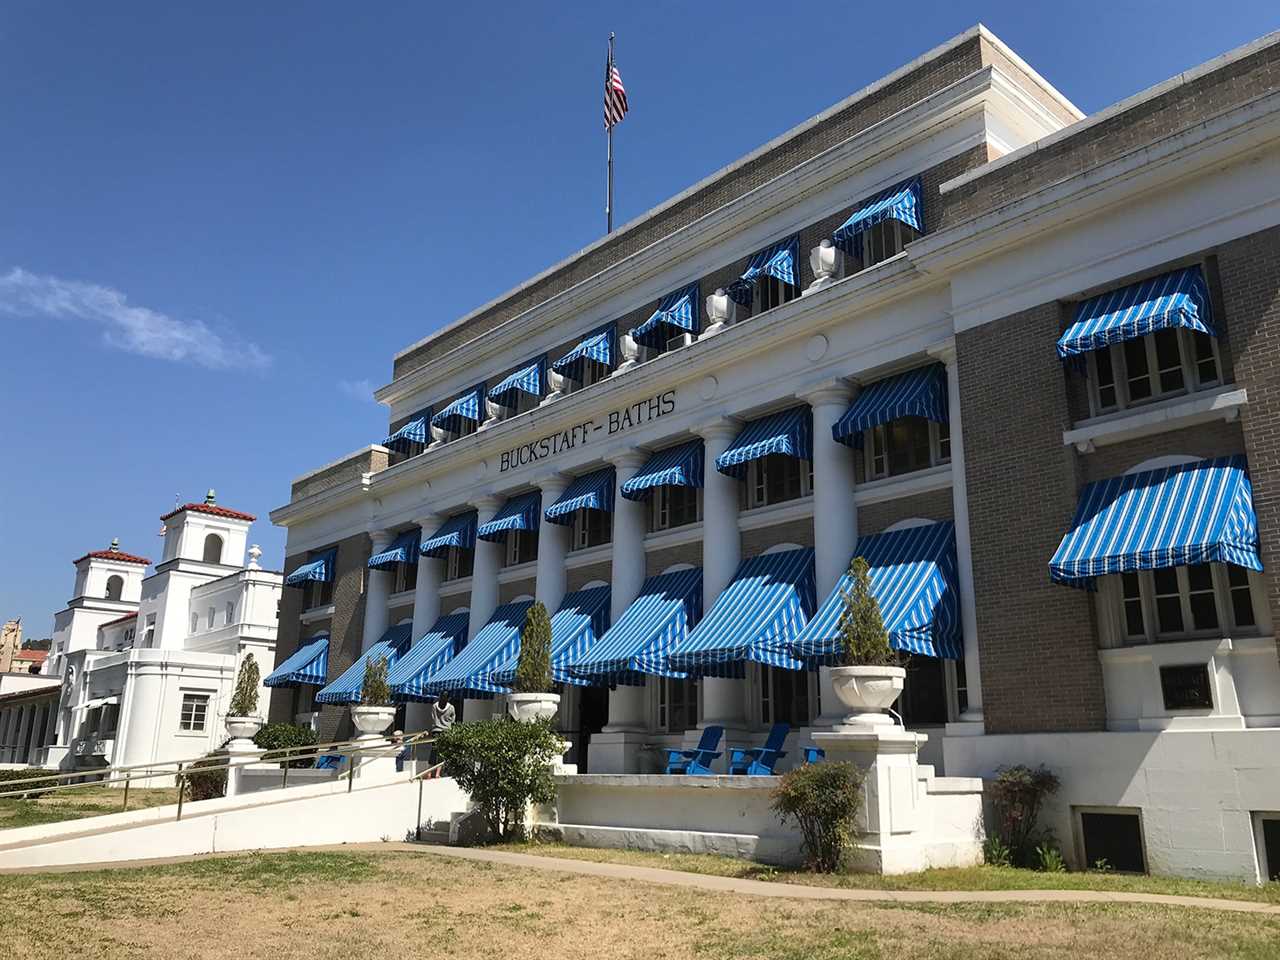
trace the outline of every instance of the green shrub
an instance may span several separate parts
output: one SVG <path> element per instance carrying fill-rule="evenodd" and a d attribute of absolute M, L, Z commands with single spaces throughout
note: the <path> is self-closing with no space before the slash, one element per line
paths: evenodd
<path fill-rule="evenodd" d="M 1050 842 L 1046 842 L 1035 848 L 1037 870 L 1044 872 L 1057 873 L 1066 872 L 1066 864 L 1058 847 Z"/>
<path fill-rule="evenodd" d="M 480 811 L 492 841 L 503 842 L 523 838 L 525 831 L 525 812 L 529 803 L 546 804 L 555 799 L 556 793 L 550 765 L 560 754 L 562 745 L 547 722 L 517 723 L 504 718 L 458 724 L 438 734 L 435 743 L 436 759 L 444 764 L 444 774 L 457 780 Z"/>
<path fill-rule="evenodd" d="M 227 777 L 226 766 L 211 770 L 202 768 L 227 764 L 229 754 L 224 750 L 216 750 L 191 763 L 186 769 L 183 787 L 186 801 L 196 801 L 216 798 L 225 796 Z"/>
<path fill-rule="evenodd" d="M 898 656 L 890 645 L 877 602 L 871 591 L 868 565 L 863 557 L 854 557 L 847 574 L 852 582 L 848 587 L 841 586 L 842 606 L 838 627 L 841 644 L 839 666 L 871 666 L 894 665 L 898 664 Z"/>
<path fill-rule="evenodd" d="M 784 774 L 772 795 L 772 808 L 783 823 L 794 818 L 801 831 L 807 863 L 813 870 L 828 873 L 840 870 L 847 844 L 854 834 L 855 821 L 862 802 L 863 772 L 853 764 L 845 762 L 826 762 L 799 766 Z"/>
<path fill-rule="evenodd" d="M 47 788 L 57 785 L 56 775 L 59 771 L 39 768 L 20 768 L 16 769 L 0 769 L 0 793 L 21 789 L 25 791 L 21 796 L 5 797 L 4 800 L 21 799 L 35 799 L 48 793 Z M 13 781 L 29 780 L 47 775 L 49 780 L 35 780 L 28 784 L 20 784 L 8 785 Z"/>
<path fill-rule="evenodd" d="M 228 708 L 229 716 L 247 717 L 256 715 L 259 702 L 259 690 L 260 672 L 253 654 L 249 653 L 240 664 L 235 689 Z"/>
<path fill-rule="evenodd" d="M 995 834 L 1008 850 L 1012 865 L 1022 867 L 1035 866 L 1038 862 L 1037 846 L 1052 841 L 1051 833 L 1037 829 L 1037 821 L 1045 799 L 1059 788 L 1060 782 L 1057 776 L 1043 766 L 1033 769 L 1022 764 L 997 769 L 997 776 L 988 789 L 995 817 Z"/>
<path fill-rule="evenodd" d="M 263 751 L 282 751 L 287 749 L 312 746 L 318 742 L 318 734 L 309 727 L 286 723 L 270 723 L 261 728 L 253 739 L 256 746 Z M 289 760 L 288 765 L 292 768 L 307 768 L 313 766 L 316 757 L 310 754 L 299 758 Z M 262 758 L 263 762 L 280 761 L 283 767 L 283 753 L 265 753 Z"/>
<path fill-rule="evenodd" d="M 362 684 L 360 706 L 391 706 L 391 694 L 386 680 L 388 668 L 388 659 L 384 656 L 374 659 L 366 660 Z"/>
<path fill-rule="evenodd" d="M 1012 855 L 1007 845 L 997 836 L 992 835 L 985 838 L 983 847 L 984 853 L 984 861 L 988 866 L 1003 867 L 1012 867 Z"/>
<path fill-rule="evenodd" d="M 547 693 L 553 690 L 550 662 L 552 636 L 549 614 L 542 602 L 536 602 L 529 608 L 521 634 L 521 643 L 518 663 L 514 681 L 514 691 L 520 693 Z"/>

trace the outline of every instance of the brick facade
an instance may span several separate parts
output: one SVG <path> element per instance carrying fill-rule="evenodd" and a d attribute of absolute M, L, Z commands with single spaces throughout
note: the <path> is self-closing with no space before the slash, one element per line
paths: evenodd
<path fill-rule="evenodd" d="M 741 532 L 741 558 L 746 559 L 760 554 L 769 548 L 783 544 L 795 544 L 801 547 L 812 547 L 814 543 L 814 531 L 812 517 Z"/>
<path fill-rule="evenodd" d="M 652 577 L 660 574 L 670 567 L 677 564 L 688 564 L 698 567 L 702 567 L 702 540 L 668 548 L 646 551 L 646 577 Z"/>
<path fill-rule="evenodd" d="M 940 521 L 954 519 L 953 495 L 951 489 L 947 488 L 860 507 L 857 512 L 858 536 L 866 536 L 882 532 L 890 526 L 903 520 L 917 518 Z"/>
<path fill-rule="evenodd" d="M 532 578 L 499 584 L 498 599 L 499 605 L 509 603 L 521 596 L 536 596 L 536 581 Z"/>
<path fill-rule="evenodd" d="M 300 621 L 305 590 L 286 586 L 282 589 L 276 635 L 275 662 L 263 671 L 263 675 L 269 674 L 297 650 L 303 626 Z M 269 698 L 268 715 L 270 722 L 292 723 L 294 718 L 292 691 L 286 688 L 272 690 Z M 307 561 L 307 553 L 301 553 L 286 557 L 284 569 L 287 574 Z"/>
<path fill-rule="evenodd" d="M 569 568 L 566 573 L 566 592 L 573 592 L 579 590 L 588 583 L 594 581 L 611 582 L 611 562 L 605 561 L 584 566 Z"/>

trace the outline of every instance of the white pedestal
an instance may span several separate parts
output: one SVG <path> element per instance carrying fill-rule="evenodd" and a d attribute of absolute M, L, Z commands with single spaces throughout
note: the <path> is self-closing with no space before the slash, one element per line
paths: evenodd
<path fill-rule="evenodd" d="M 242 783 L 242 775 L 252 756 L 260 751 L 252 739 L 240 738 L 229 741 L 226 747 L 229 764 L 225 792 L 225 797 L 238 796 L 243 792 Z"/>
<path fill-rule="evenodd" d="M 398 753 L 404 748 L 400 745 L 388 743 L 384 736 L 377 734 L 369 734 L 357 738 L 357 744 L 365 749 L 353 758 L 352 769 L 356 776 L 363 779 L 389 780 L 396 776 L 395 759 Z"/>
<path fill-rule="evenodd" d="M 646 731 L 613 731 L 592 734 L 588 746 L 588 769 L 591 773 L 608 774 L 636 773 L 642 768 L 641 753 L 643 745 L 654 738 Z"/>

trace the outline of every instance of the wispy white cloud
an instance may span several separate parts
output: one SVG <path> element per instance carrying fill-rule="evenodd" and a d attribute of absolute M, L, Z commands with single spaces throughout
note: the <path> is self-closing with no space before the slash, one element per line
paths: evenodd
<path fill-rule="evenodd" d="M 342 393 L 353 399 L 364 402 L 374 403 L 373 394 L 376 387 L 368 378 L 357 380 L 338 380 L 338 388 Z"/>
<path fill-rule="evenodd" d="M 150 358 L 195 364 L 211 369 L 263 369 L 271 365 L 271 357 L 255 344 L 217 332 L 200 320 L 180 319 L 146 307 L 130 304 L 123 293 L 110 287 L 33 273 L 16 266 L 6 274 L 0 274 L 0 314 L 21 319 L 40 319 L 87 322 L 99 326 L 105 343 L 116 349 Z"/>

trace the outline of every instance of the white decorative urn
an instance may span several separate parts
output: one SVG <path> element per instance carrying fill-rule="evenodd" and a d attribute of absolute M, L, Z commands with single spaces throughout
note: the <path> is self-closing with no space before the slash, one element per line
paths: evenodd
<path fill-rule="evenodd" d="M 717 288 L 714 293 L 707 297 L 705 303 L 708 323 L 702 335 L 703 338 L 718 333 L 736 322 L 736 302 L 729 296 L 724 288 Z"/>
<path fill-rule="evenodd" d="M 815 279 L 808 289 L 813 290 L 821 289 L 836 281 L 843 269 L 844 252 L 834 245 L 830 239 L 823 239 L 818 247 L 811 248 L 810 263 Z"/>
<path fill-rule="evenodd" d="M 394 706 L 379 706 L 353 705 L 351 711 L 352 721 L 357 730 L 364 736 L 376 736 L 383 733 L 393 722 L 396 710 Z"/>
<path fill-rule="evenodd" d="M 238 740 L 251 740 L 265 724 L 264 718 L 256 716 L 226 716 L 225 721 L 226 729 L 232 738 Z"/>
<path fill-rule="evenodd" d="M 561 697 L 557 693 L 512 693 L 507 695 L 507 709 L 512 718 L 520 722 L 527 722 L 550 719 L 557 714 Z"/>
<path fill-rule="evenodd" d="M 875 726 L 894 723 L 893 719 L 884 711 L 894 703 L 902 693 L 905 680 L 905 669 L 900 666 L 843 666 L 830 668 L 831 681 L 837 699 L 852 712 L 842 720 L 842 725 L 858 725 Z"/>

